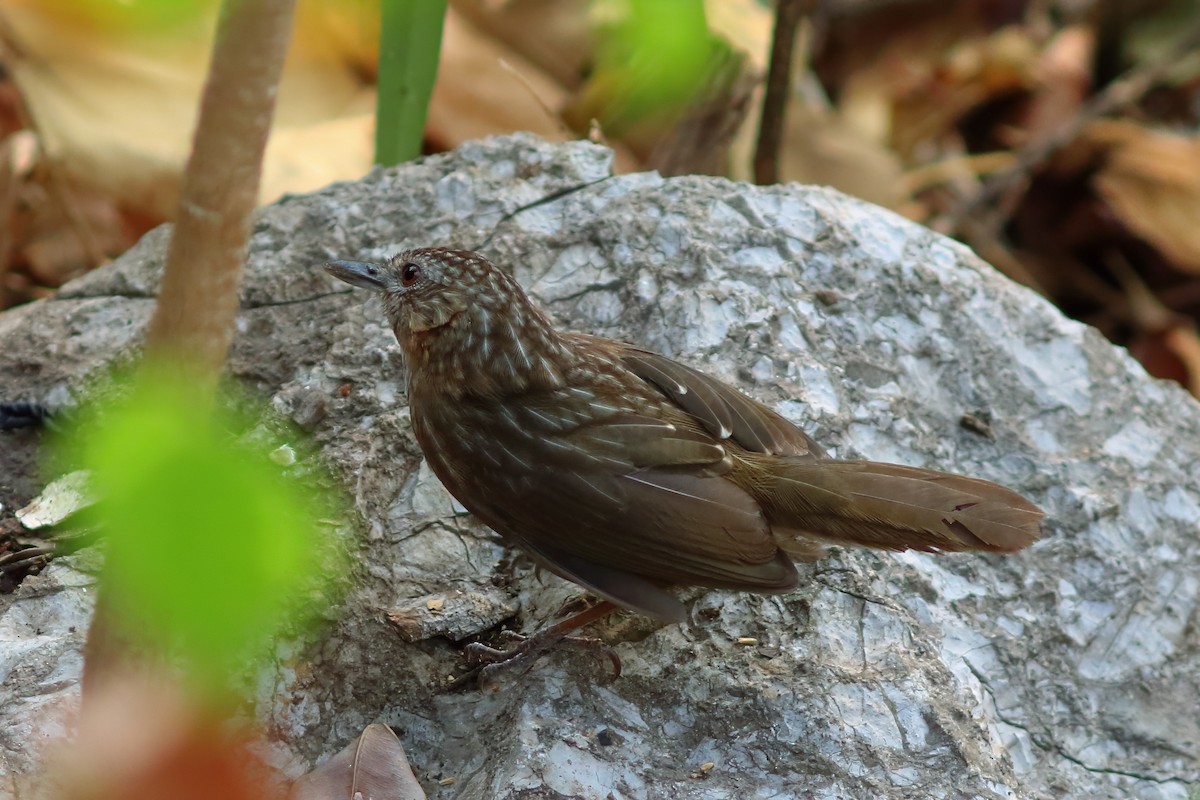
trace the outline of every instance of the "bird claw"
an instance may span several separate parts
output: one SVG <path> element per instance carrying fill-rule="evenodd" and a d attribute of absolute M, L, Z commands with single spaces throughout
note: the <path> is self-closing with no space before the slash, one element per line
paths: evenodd
<path fill-rule="evenodd" d="M 513 646 L 505 649 L 494 648 L 480 643 L 472 643 L 466 646 L 464 653 L 471 668 L 466 673 L 451 681 L 446 688 L 455 689 L 473 682 L 480 685 L 490 682 L 499 672 L 511 667 L 523 667 L 520 674 L 527 672 L 536 660 L 553 648 L 561 644 L 577 648 L 602 651 L 610 660 L 613 666 L 613 679 L 621 675 L 621 662 L 619 656 L 601 640 L 569 635 L 574 631 L 596 620 L 604 618 L 617 609 L 611 601 L 601 601 L 527 637 L 512 631 L 504 631 L 501 636 Z"/>
<path fill-rule="evenodd" d="M 449 688 L 457 688 L 473 681 L 481 687 L 489 684 L 505 671 L 516 668 L 522 676 L 529 671 L 537 660 L 551 650 L 560 646 L 600 652 L 609 658 L 613 668 L 613 679 L 620 676 L 622 668 L 621 660 L 616 652 L 599 638 L 553 635 L 545 636 L 546 630 L 527 637 L 512 631 L 506 631 L 501 635 L 511 646 L 503 649 L 491 647 L 478 642 L 468 644 L 464 649 L 464 654 L 470 670 L 452 681 Z"/>

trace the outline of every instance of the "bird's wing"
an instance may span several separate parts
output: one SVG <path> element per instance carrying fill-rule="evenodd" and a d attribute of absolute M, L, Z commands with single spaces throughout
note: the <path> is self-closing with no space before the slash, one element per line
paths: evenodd
<path fill-rule="evenodd" d="M 827 457 L 822 447 L 791 422 L 765 405 L 750 398 L 735 388 L 704 373 L 656 353 L 624 344 L 618 344 L 618 354 L 627 369 L 655 387 L 684 411 L 691 415 L 716 439 L 734 441 L 748 451 L 768 454 L 820 458 Z"/>
<path fill-rule="evenodd" d="M 779 549 L 756 503 L 748 494 L 723 478 L 660 470 L 639 470 L 628 474 L 560 472 L 546 478 L 522 497 L 522 509 L 537 508 L 537 513 L 518 521 L 516 539 L 555 572 L 623 605 L 669 620 L 682 620 L 682 607 L 662 585 L 690 585 L 778 592 L 794 589 L 798 577 L 790 559 Z"/>
<path fill-rule="evenodd" d="M 433 453 L 430 464 L 461 502 L 493 529 L 527 549 L 551 570 L 615 602 L 666 619 L 679 620 L 684 609 L 661 585 L 682 584 L 784 592 L 794 587 L 797 576 L 790 560 L 780 552 L 756 500 L 724 476 L 731 464 L 726 448 L 704 433 L 660 419 L 624 412 L 586 419 L 564 430 L 561 421 L 578 415 L 578 407 L 565 400 L 560 407 L 549 401 L 505 413 L 488 412 L 491 448 L 474 474 L 443 474 Z"/>

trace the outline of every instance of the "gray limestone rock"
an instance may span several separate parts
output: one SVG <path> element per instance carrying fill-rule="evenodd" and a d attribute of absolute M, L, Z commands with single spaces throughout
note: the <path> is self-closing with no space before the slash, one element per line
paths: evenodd
<path fill-rule="evenodd" d="M 394 726 L 430 798 L 1128 798 L 1186 800 L 1200 781 L 1200 642 L 1196 627 L 1200 574 L 1200 407 L 1178 387 L 1150 379 L 1127 355 L 991 270 L 962 246 L 880 209 L 819 187 L 753 187 L 710 178 L 610 177 L 610 153 L 590 144 L 553 145 L 515 135 L 479 143 L 266 208 L 255 226 L 230 370 L 309 433 L 351 493 L 364 530 L 355 585 L 327 639 L 301 652 L 283 645 L 277 669 L 262 678 L 259 702 L 273 739 L 271 757 L 295 773 L 336 752 L 373 720 Z M 624 660 L 624 676 L 610 682 L 596 653 L 565 651 L 483 690 L 445 692 L 445 675 L 461 670 L 457 640 L 502 620 L 527 632 L 551 617 L 575 590 L 505 550 L 449 497 L 424 465 L 408 424 L 403 363 L 377 300 L 336 283 L 320 270 L 328 258 L 377 259 L 420 244 L 479 249 L 514 275 L 563 325 L 655 348 L 729 380 L 801 424 L 834 452 L 961 472 L 1009 484 L 1048 510 L 1046 538 L 1017 556 L 893 554 L 845 550 L 801 569 L 802 588 L 784 597 L 693 591 L 688 623 L 664 628 L 627 614 L 597 628 Z M 66 403 L 90 373 L 133 352 L 149 316 L 167 236 L 158 230 L 117 262 L 67 286 L 55 298 L 0 314 L 0 395 Z M 9 778 L 37 763 L 39 741 L 62 729 L 75 700 L 89 579 L 61 562 L 0 601 L 0 767 Z M 28 464 L 35 437 L 0 434 L 1 465 Z M 439 621 L 442 601 L 455 607 L 453 622 Z M 407 636 L 387 621 L 399 609 Z"/>

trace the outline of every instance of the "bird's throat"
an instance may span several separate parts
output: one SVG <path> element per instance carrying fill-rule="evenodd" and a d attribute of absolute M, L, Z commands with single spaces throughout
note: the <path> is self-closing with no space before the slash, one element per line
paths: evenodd
<path fill-rule="evenodd" d="M 449 316 L 442 324 L 425 327 L 412 326 L 401 340 L 410 369 L 410 389 L 448 401 L 468 395 L 500 396 L 542 388 L 554 388 L 564 384 L 563 365 L 570 357 L 570 349 L 545 316 L 530 307 L 524 315 L 497 315 L 479 307 Z"/>

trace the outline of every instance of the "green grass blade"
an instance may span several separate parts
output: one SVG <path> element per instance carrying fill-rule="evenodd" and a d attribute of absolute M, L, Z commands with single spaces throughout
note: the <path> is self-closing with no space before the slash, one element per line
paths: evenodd
<path fill-rule="evenodd" d="M 427 113 L 437 72 L 446 7 L 446 0 L 382 0 L 381 34 L 377 91 L 375 162 L 388 167 L 420 156 Z"/>

